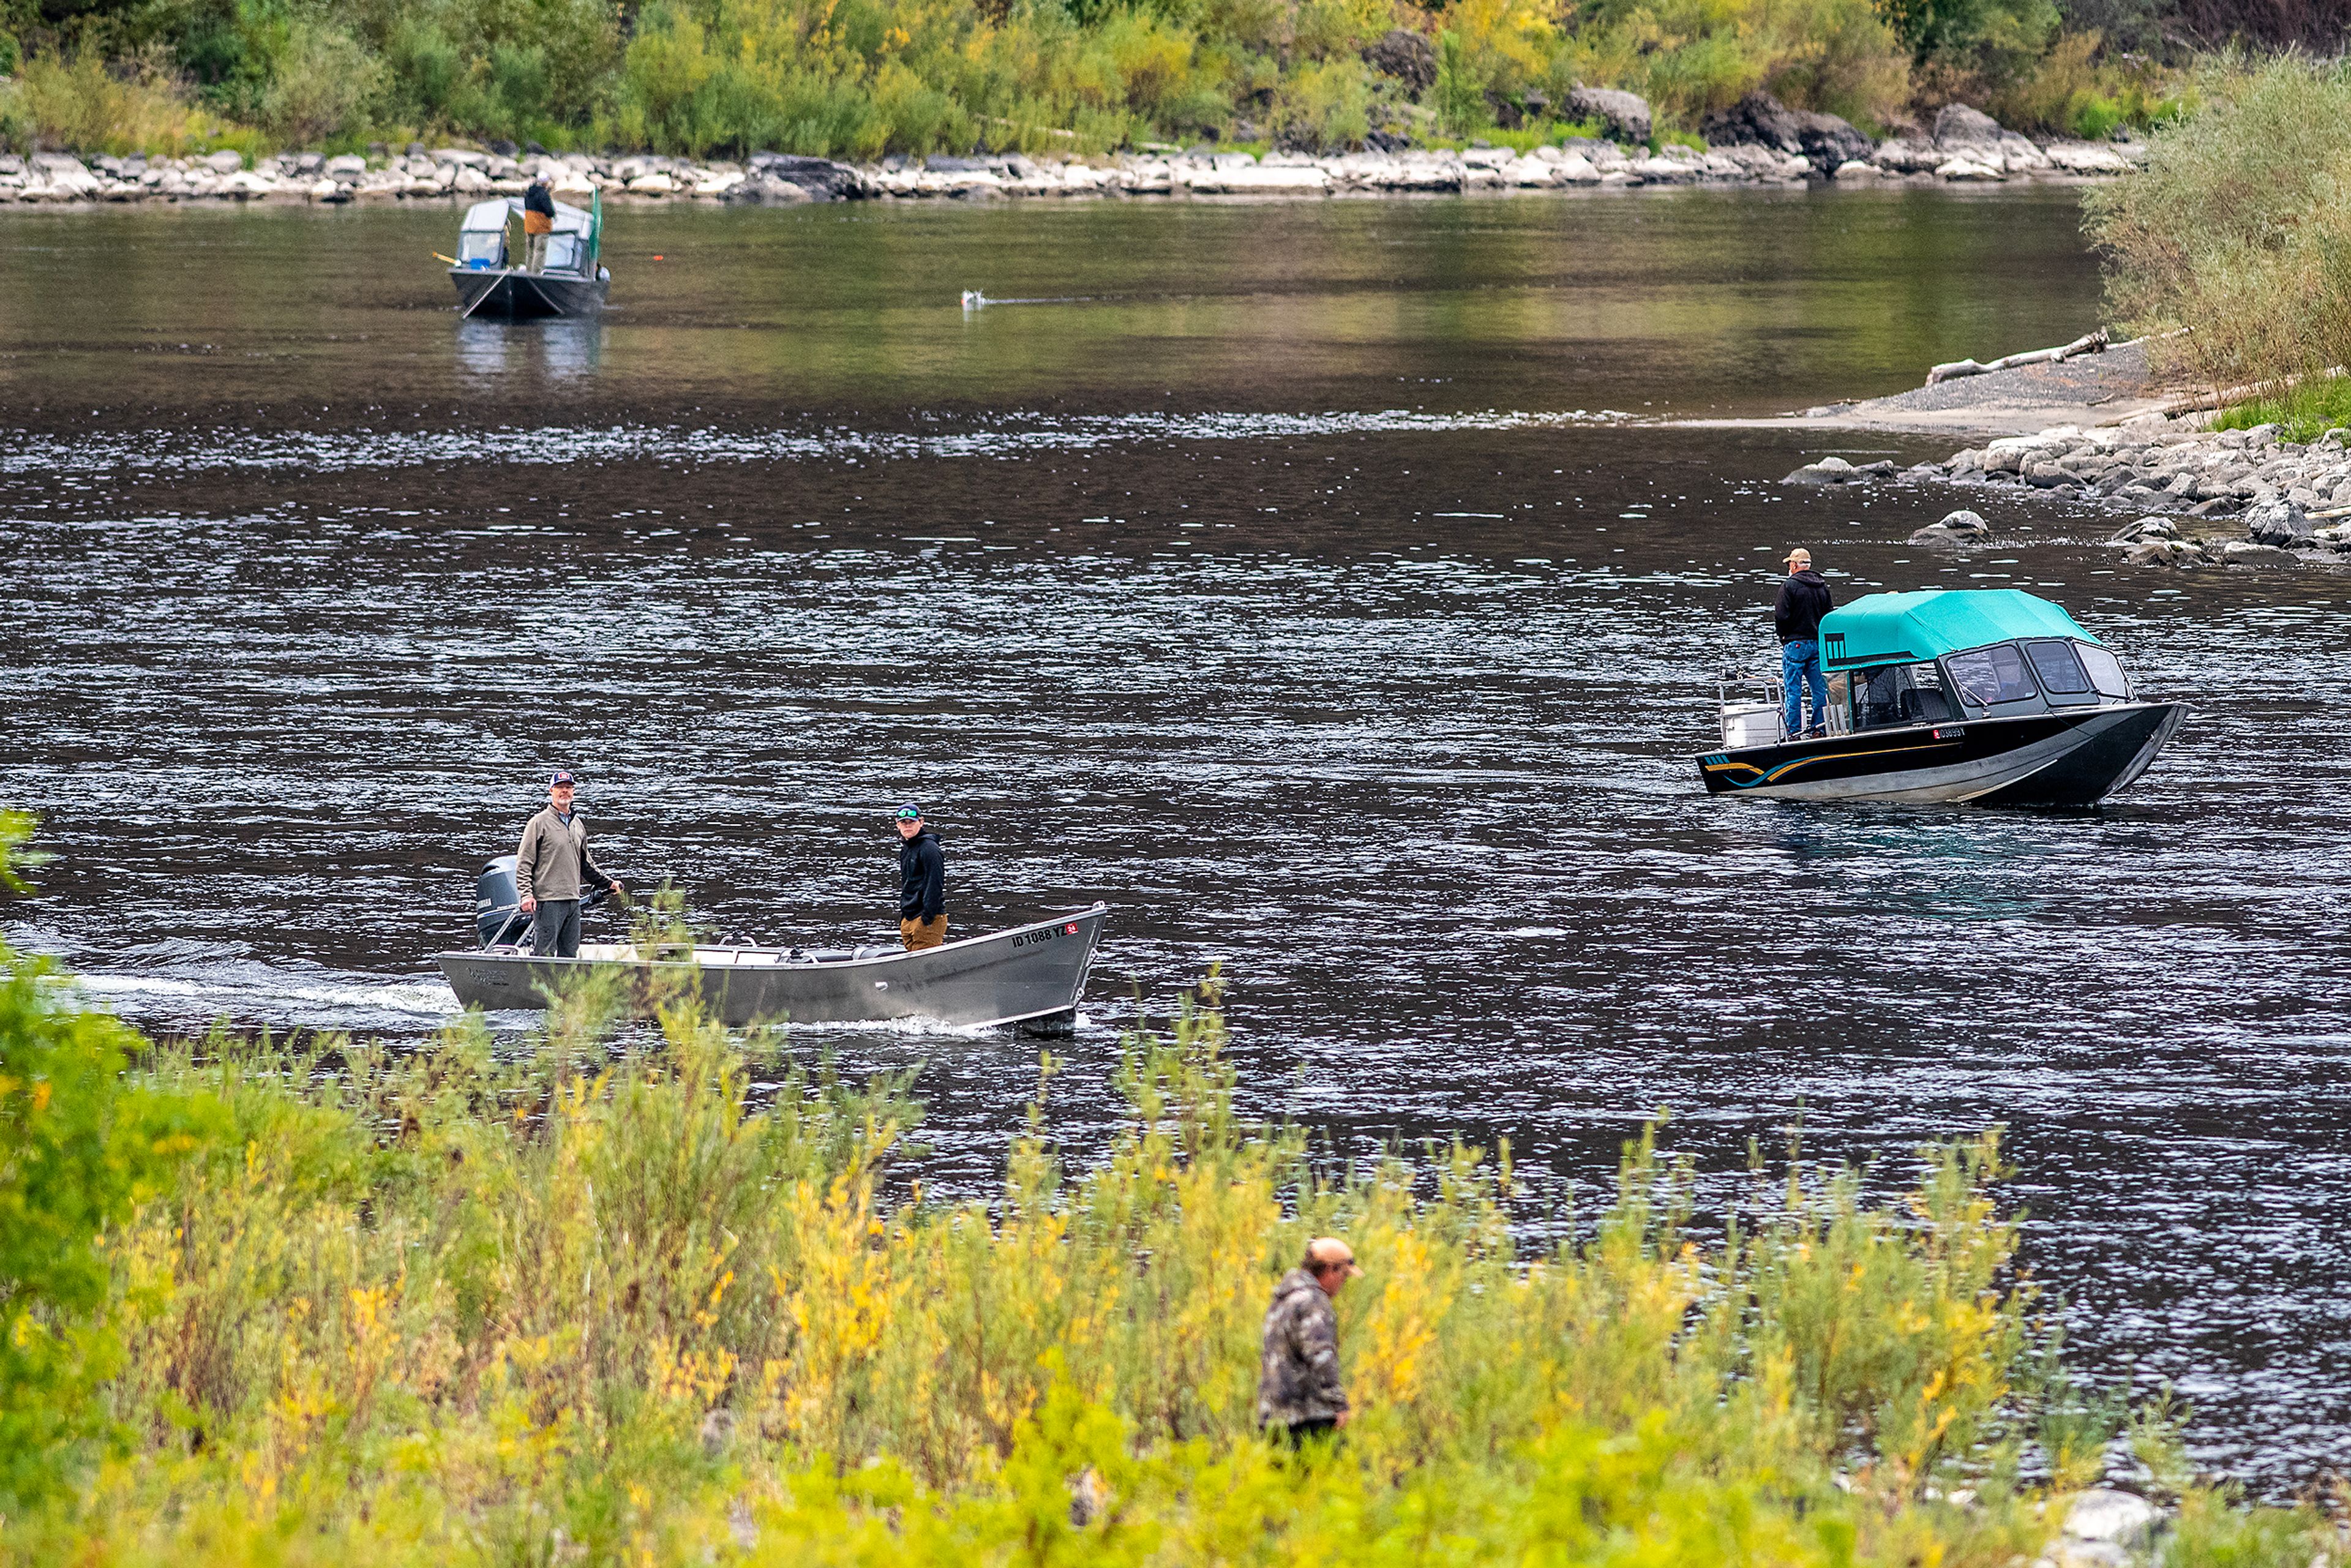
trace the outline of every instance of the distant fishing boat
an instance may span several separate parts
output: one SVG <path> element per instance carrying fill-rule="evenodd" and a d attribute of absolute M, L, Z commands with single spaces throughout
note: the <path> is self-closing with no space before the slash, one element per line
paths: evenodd
<path fill-rule="evenodd" d="M 2183 721 L 2185 703 L 2142 701 L 2116 657 L 2059 605 L 2018 590 L 1932 590 L 1870 594 L 1834 611 L 1821 621 L 1823 666 L 1829 688 L 1824 734 L 1808 738 L 1783 736 L 1779 682 L 1728 677 L 1719 694 L 1724 747 L 1696 758 L 1708 792 L 1822 800 L 2087 806 L 2124 789 L 2143 775 Z M 1738 699 L 1733 688 L 1761 685 L 1767 700 Z"/>
<path fill-rule="evenodd" d="M 699 943 L 642 952 L 629 943 L 582 943 L 575 958 L 540 957 L 513 941 L 528 936 L 529 917 L 520 912 L 512 855 L 487 862 L 477 878 L 476 921 L 481 947 L 438 954 L 440 967 L 461 1004 L 490 1009 L 541 1009 L 565 981 L 590 973 L 617 974 L 642 1014 L 680 986 L 696 987 L 713 1015 L 733 1026 L 927 1020 L 964 1027 L 1018 1025 L 1031 1032 L 1062 1033 L 1071 1026 L 1109 914 L 1102 902 L 1017 927 L 914 951 L 882 945 L 834 949 Z"/>
<path fill-rule="evenodd" d="M 584 316 L 601 311 L 607 298 L 611 273 L 600 262 L 601 217 L 600 192 L 588 210 L 557 202 L 543 268 L 534 271 L 510 265 L 509 227 L 524 208 L 520 198 L 501 198 L 473 204 L 465 214 L 449 274 L 459 298 L 462 316 L 490 315 L 518 319 Z"/>

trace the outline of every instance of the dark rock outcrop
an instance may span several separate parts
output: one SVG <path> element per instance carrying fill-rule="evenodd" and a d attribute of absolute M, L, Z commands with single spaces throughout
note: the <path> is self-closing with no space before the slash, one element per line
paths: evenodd
<path fill-rule="evenodd" d="M 1844 119 L 1825 112 L 1790 111 L 1796 122 L 1800 150 L 1820 173 L 1832 175 L 1844 162 L 1870 159 L 1875 143 Z"/>
<path fill-rule="evenodd" d="M 746 162 L 750 175 L 794 184 L 817 200 L 852 199 L 864 193 L 863 182 L 857 171 L 848 166 L 820 158 L 762 152 L 754 153 Z"/>
<path fill-rule="evenodd" d="M 1798 116 L 1768 91 L 1752 91 L 1729 107 L 1708 115 L 1699 127 L 1699 136 L 1711 146 L 1759 145 L 1787 154 L 1802 153 Z"/>
<path fill-rule="evenodd" d="M 1436 60 L 1433 46 L 1425 35 L 1400 27 L 1389 31 L 1364 50 L 1363 57 L 1374 69 L 1398 81 L 1416 95 L 1425 92 L 1435 82 Z"/>
<path fill-rule="evenodd" d="M 2002 128 L 1991 117 L 1965 104 L 1954 102 L 1944 106 L 1936 115 L 1933 130 L 1934 145 L 1939 150 L 1953 152 L 1970 148 L 1997 147 L 2003 134 Z"/>
<path fill-rule="evenodd" d="M 1570 90 L 1562 104 L 1566 118 L 1576 120 L 1596 121 L 1604 126 L 1611 139 L 1620 142 L 1646 144 L 1652 133 L 1653 119 L 1649 105 L 1637 95 L 1618 89 L 1578 86 Z"/>

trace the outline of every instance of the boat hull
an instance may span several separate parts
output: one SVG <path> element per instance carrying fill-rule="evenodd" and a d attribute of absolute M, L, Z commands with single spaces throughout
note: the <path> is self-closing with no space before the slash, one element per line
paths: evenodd
<path fill-rule="evenodd" d="M 775 948 L 697 948 L 695 962 L 643 959 L 625 948 L 568 959 L 483 950 L 440 954 L 441 969 L 463 1005 L 488 1009 L 542 1009 L 568 980 L 590 972 L 620 974 L 636 1011 L 643 1017 L 684 987 L 696 987 L 711 1013 L 730 1025 L 886 1022 L 920 1019 L 965 1028 L 1011 1024 L 1053 1029 L 1072 1019 L 1106 921 L 1109 906 L 1099 903 L 1086 911 L 928 949 L 810 962 Z"/>
<path fill-rule="evenodd" d="M 455 287 L 463 315 L 497 317 L 519 319 L 590 315 L 601 311 L 607 298 L 610 282 L 602 277 L 590 278 L 514 268 L 490 269 L 452 268 L 449 275 Z"/>
<path fill-rule="evenodd" d="M 2090 806 L 2132 783 L 2144 773 L 2176 731 L 2186 712 L 2186 704 L 2129 703 L 2022 716 L 1882 730 L 1706 754 L 1696 760 L 1708 792 L 1798 800 L 2054 806 Z"/>

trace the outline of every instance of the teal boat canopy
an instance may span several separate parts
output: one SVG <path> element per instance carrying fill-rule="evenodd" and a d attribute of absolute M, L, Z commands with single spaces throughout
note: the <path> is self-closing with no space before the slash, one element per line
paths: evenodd
<path fill-rule="evenodd" d="M 2022 638 L 2064 638 L 2095 643 L 2098 641 L 2057 604 L 2020 590 L 1931 590 L 1869 594 L 1834 611 L 1821 621 L 1823 668 L 1841 669 L 1897 662 L 1924 662 L 1951 653 Z"/>

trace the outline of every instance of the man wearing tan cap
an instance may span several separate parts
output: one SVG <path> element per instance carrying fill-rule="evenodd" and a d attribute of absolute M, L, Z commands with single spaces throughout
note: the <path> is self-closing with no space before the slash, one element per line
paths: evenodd
<path fill-rule="evenodd" d="M 1821 661 L 1819 643 L 1821 621 L 1834 606 L 1826 580 L 1812 568 L 1809 551 L 1799 546 L 1785 558 L 1789 574 L 1780 589 L 1774 610 L 1775 627 L 1782 648 L 1783 734 L 1786 739 L 1825 733 L 1827 686 Z M 1806 729 L 1802 699 L 1807 691 L 1811 699 L 1811 726 Z"/>
<path fill-rule="evenodd" d="M 1324 1237 L 1309 1241 L 1301 1266 L 1285 1274 L 1276 1286 L 1265 1320 L 1258 1408 L 1259 1425 L 1270 1435 L 1281 1435 L 1293 1448 L 1311 1438 L 1325 1437 L 1346 1425 L 1351 1412 L 1340 1375 L 1335 1314 L 1332 1301 L 1350 1280 L 1361 1274 L 1350 1248 L 1339 1239 Z"/>

